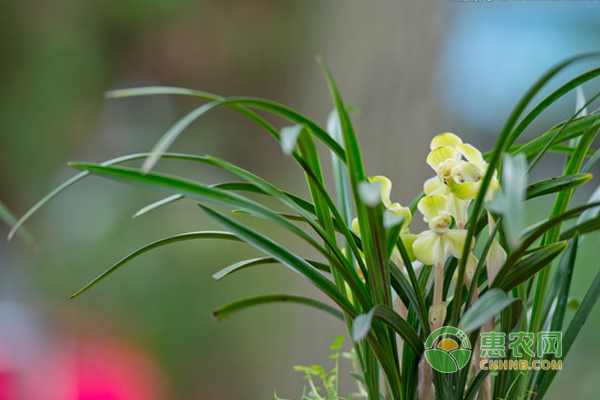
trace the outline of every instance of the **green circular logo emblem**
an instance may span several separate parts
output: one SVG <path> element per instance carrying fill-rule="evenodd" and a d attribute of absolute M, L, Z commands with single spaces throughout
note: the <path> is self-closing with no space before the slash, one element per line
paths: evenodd
<path fill-rule="evenodd" d="M 471 346 L 468 336 L 462 331 L 453 327 L 441 327 L 430 334 L 425 344 L 425 355 L 427 360 L 433 369 L 443 373 L 453 373 L 463 368 L 468 363 L 471 353 Z"/>

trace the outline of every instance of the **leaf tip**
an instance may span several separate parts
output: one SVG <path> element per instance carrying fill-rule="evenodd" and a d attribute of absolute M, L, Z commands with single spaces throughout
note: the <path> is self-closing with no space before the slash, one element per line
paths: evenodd
<path fill-rule="evenodd" d="M 78 162 L 74 162 L 72 161 L 67 163 L 68 166 L 71 167 L 78 169 L 85 169 L 85 164 Z"/>
<path fill-rule="evenodd" d="M 20 226 L 16 225 L 12 227 L 7 236 L 6 239 L 7 242 L 11 242 L 15 234 L 18 229 L 18 227 Z"/>

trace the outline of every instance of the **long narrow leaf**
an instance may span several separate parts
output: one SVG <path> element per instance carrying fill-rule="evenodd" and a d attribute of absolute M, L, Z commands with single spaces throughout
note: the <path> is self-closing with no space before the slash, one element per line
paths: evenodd
<path fill-rule="evenodd" d="M 198 205 L 212 218 L 218 223 L 252 246 L 268 254 L 312 282 L 315 286 L 334 301 L 353 318 L 357 313 L 355 307 L 341 291 L 329 280 L 311 265 L 303 259 L 284 248 L 270 239 L 219 213 L 200 204 Z"/>
<path fill-rule="evenodd" d="M 77 292 L 70 296 L 71 299 L 80 295 L 92 288 L 118 269 L 135 258 L 153 249 L 169 244 L 182 241 L 202 239 L 213 239 L 237 241 L 242 241 L 237 237 L 229 232 L 213 231 L 201 231 L 197 232 L 192 232 L 170 236 L 148 244 L 131 253 L 109 268 L 103 273 Z"/>
<path fill-rule="evenodd" d="M 459 329 L 466 333 L 470 333 L 480 328 L 485 323 L 515 302 L 521 301 L 520 299 L 509 297 L 503 290 L 496 288 L 489 290 L 482 295 L 479 300 L 472 305 L 463 315 L 458 326 Z"/>
<path fill-rule="evenodd" d="M 353 328 L 353 340 L 359 341 L 365 338 L 370 330 L 373 319 L 379 319 L 390 327 L 403 338 L 410 347 L 418 354 L 423 353 L 423 340 L 418 336 L 414 330 L 403 318 L 390 308 L 384 305 L 377 305 L 366 314 L 362 314 L 356 317 Z"/>
<path fill-rule="evenodd" d="M 213 312 L 214 319 L 222 320 L 234 313 L 245 309 L 259 305 L 278 303 L 293 303 L 306 305 L 324 311 L 337 318 L 343 321 L 343 314 L 337 309 L 325 303 L 314 299 L 301 296 L 282 294 L 276 294 L 272 295 L 266 295 L 248 298 L 233 302 L 226 305 Z"/>
<path fill-rule="evenodd" d="M 217 281 L 229 276 L 234 273 L 244 269 L 259 265 L 279 263 L 279 261 L 272 257 L 262 257 L 241 261 L 220 270 L 211 277 Z M 317 269 L 324 272 L 330 272 L 330 268 L 325 264 L 316 261 L 308 260 L 306 261 Z"/>

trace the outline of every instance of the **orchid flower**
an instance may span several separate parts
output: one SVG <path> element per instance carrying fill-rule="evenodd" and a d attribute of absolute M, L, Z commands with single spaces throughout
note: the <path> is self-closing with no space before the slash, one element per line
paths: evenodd
<path fill-rule="evenodd" d="M 434 292 L 433 303 L 429 311 L 429 320 L 432 330 L 439 328 L 442 324 L 446 316 L 446 305 L 443 301 L 443 266 L 449 256 L 460 257 L 467 237 L 467 231 L 463 229 L 450 229 L 452 217 L 449 211 L 450 202 L 447 196 L 440 194 L 432 194 L 421 199 L 417 207 L 424 217 L 425 222 L 429 223 L 430 230 L 426 230 L 419 235 L 413 244 L 413 251 L 417 259 L 427 265 L 435 265 Z M 471 250 L 475 242 L 471 241 Z"/>
<path fill-rule="evenodd" d="M 435 176 L 425 181 L 424 186 L 424 192 L 426 195 L 439 194 L 446 196 L 449 200 L 449 206 L 448 210 L 455 220 L 457 227 L 461 229 L 467 224 L 468 218 L 467 210 L 471 200 L 463 200 L 459 198 L 450 191 L 449 187 L 442 183 L 438 176 Z"/>
<path fill-rule="evenodd" d="M 416 259 L 427 265 L 444 264 L 450 255 L 459 258 L 466 239 L 467 231 L 463 229 L 450 229 L 452 217 L 449 211 L 449 201 L 448 197 L 440 194 L 434 194 L 425 197 L 420 200 L 418 204 L 418 209 L 424 216 L 424 220 L 429 223 L 429 229 L 419 234 L 413 245 L 413 249 Z"/>
<path fill-rule="evenodd" d="M 417 237 L 415 234 L 410 233 L 409 227 L 412 221 L 412 215 L 409 208 L 403 206 L 399 203 L 391 201 L 390 197 L 391 195 L 392 183 L 386 176 L 375 176 L 367 179 L 368 183 L 375 183 L 379 185 L 381 201 L 385 208 L 387 213 L 396 217 L 401 218 L 401 224 L 400 237 L 406 249 L 411 261 L 414 261 L 415 259 L 412 249 L 412 245 Z M 394 263 L 400 266 L 403 265 L 402 259 L 397 248 L 394 248 L 392 255 L 392 259 Z M 352 222 L 352 229 L 356 234 L 360 236 L 360 227 L 357 217 Z"/>
<path fill-rule="evenodd" d="M 463 143 L 461 139 L 457 135 L 450 133 L 443 133 L 433 138 L 430 144 L 430 152 L 427 158 L 427 162 L 438 175 L 439 179 L 446 185 L 447 185 L 452 193 L 462 200 L 475 199 L 481 187 L 481 181 L 487 170 L 488 165 L 484 160 L 480 151 L 470 144 Z M 493 176 L 484 200 L 489 201 L 495 192 L 500 189 L 500 184 L 498 180 L 496 171 L 495 170 Z"/>

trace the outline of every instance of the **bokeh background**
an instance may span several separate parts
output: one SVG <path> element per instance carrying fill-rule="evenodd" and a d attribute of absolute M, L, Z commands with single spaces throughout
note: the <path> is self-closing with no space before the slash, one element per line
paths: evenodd
<path fill-rule="evenodd" d="M 361 111 L 354 117 L 369 175 L 383 174 L 394 180 L 393 199 L 408 204 L 431 173 L 424 161 L 432 135 L 451 130 L 482 149 L 490 148 L 513 104 L 538 75 L 569 55 L 600 48 L 600 13 L 595 2 L 424 2 L 402 1 L 202 0 L 29 0 L 0 2 L 0 199 L 19 215 L 51 189 L 76 172 L 65 165 L 70 160 L 98 161 L 149 149 L 169 126 L 199 103 L 194 100 L 163 96 L 104 101 L 102 92 L 115 88 L 148 85 L 167 85 L 191 87 L 224 95 L 245 94 L 271 98 L 289 105 L 324 123 L 331 107 L 324 80 L 313 58 L 321 54 L 330 66 L 346 100 Z M 275 391 L 282 397 L 299 398 L 304 383 L 292 365 L 328 364 L 327 353 L 333 338 L 344 332 L 344 326 L 309 309 L 275 306 L 245 312 L 216 324 L 209 313 L 228 301 L 253 294 L 286 292 L 313 293 L 295 274 L 271 265 L 217 282 L 210 278 L 219 268 L 257 253 L 242 246 L 199 242 L 178 244 L 144 255 L 82 297 L 68 302 L 68 296 L 117 260 L 143 244 L 170 234 L 215 227 L 192 203 L 178 203 L 134 220 L 130 216 L 142 206 L 161 198 L 161 194 L 92 178 L 57 198 L 28 223 L 36 244 L 0 241 L 0 400 L 29 399 L 67 400 L 270 399 Z M 269 136 L 230 110 L 218 110 L 192 125 L 173 148 L 180 152 L 216 155 L 250 169 L 295 192 L 305 195 L 300 173 Z M 600 314 L 596 309 L 559 374 L 549 399 L 594 398 L 600 389 L 599 331 Z M 573 290 L 580 296 L 598 270 L 598 235 L 586 236 Z M 210 183 L 227 177 L 200 166 L 161 161 L 158 168 Z M 546 113 L 528 134 L 535 134 L 568 117 L 574 109 L 574 95 Z M 557 156 L 536 168 L 535 177 L 549 177 L 561 167 L 562 159 Z M 531 222 L 540 218 L 541 202 L 532 207 Z M 593 85 L 583 89 L 592 94 L 597 87 Z M 599 180 L 589 182 L 590 193 Z"/>

